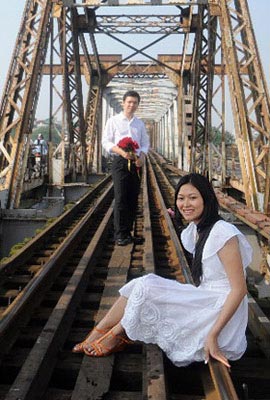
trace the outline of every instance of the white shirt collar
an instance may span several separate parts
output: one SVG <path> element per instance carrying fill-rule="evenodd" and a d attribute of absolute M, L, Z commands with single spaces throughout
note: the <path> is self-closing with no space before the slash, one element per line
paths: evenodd
<path fill-rule="evenodd" d="M 130 119 L 129 119 L 124 115 L 123 110 L 120 114 L 119 112 L 119 116 L 120 116 L 122 120 L 129 120 L 127 121 L 132 122 L 135 118 L 136 120 L 136 116 L 134 114 L 133 117 Z"/>

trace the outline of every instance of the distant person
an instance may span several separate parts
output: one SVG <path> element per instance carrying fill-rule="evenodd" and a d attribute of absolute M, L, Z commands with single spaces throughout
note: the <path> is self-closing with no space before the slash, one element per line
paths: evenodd
<path fill-rule="evenodd" d="M 34 142 L 34 151 L 36 167 L 39 171 L 39 173 L 44 173 L 44 169 L 46 169 L 46 163 L 47 159 L 48 147 L 47 143 L 44 138 L 42 134 L 38 134 L 38 136 L 36 140 Z"/>
<path fill-rule="evenodd" d="M 114 234 L 117 246 L 125 246 L 133 241 L 131 233 L 133 229 L 140 187 L 140 181 L 141 169 L 144 163 L 149 147 L 149 138 L 144 123 L 134 115 L 140 103 L 140 97 L 138 93 L 132 90 L 125 93 L 123 97 L 123 112 L 108 119 L 103 133 L 102 144 L 105 150 L 114 156 L 111 167 L 114 186 L 114 195 L 115 199 L 114 214 Z"/>
<path fill-rule="evenodd" d="M 175 205 L 175 218 L 183 225 L 183 218 L 189 225 L 182 230 L 181 237 L 184 248 L 194 256 L 191 268 L 194 284 L 185 284 L 151 274 L 132 280 L 120 289 L 120 296 L 106 315 L 89 334 L 87 338 L 73 348 L 73 352 L 83 352 L 90 357 L 102 357 L 123 349 L 130 339 L 158 345 L 176 366 L 184 366 L 196 361 L 208 361 L 210 356 L 229 367 L 229 360 L 237 360 L 244 354 L 247 345 L 245 333 L 248 319 L 248 306 L 245 270 L 252 258 L 252 249 L 245 237 L 234 225 L 223 220 L 218 214 L 218 202 L 212 186 L 206 177 L 193 173 L 181 178 L 176 188 Z"/>
<path fill-rule="evenodd" d="M 34 142 L 34 154 L 37 156 L 47 155 L 48 151 L 48 147 L 46 142 L 42 134 L 38 134 L 38 136 L 36 140 Z"/>

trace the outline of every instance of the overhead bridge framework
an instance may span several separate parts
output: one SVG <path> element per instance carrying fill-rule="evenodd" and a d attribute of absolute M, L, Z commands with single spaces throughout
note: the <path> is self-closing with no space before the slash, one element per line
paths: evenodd
<path fill-rule="evenodd" d="M 5 208 L 19 207 L 27 170 L 31 137 L 37 112 L 41 107 L 49 118 L 49 152 L 48 177 L 50 185 L 63 186 L 67 175 L 71 181 L 86 181 L 89 174 L 101 170 L 101 139 L 102 129 L 107 118 L 120 110 L 123 92 L 131 88 L 139 91 L 142 98 L 138 115 L 145 120 L 150 135 L 152 147 L 165 156 L 176 166 L 186 171 L 198 171 L 220 179 L 224 185 L 234 181 L 244 195 L 248 207 L 270 214 L 270 174 L 269 143 L 270 121 L 269 96 L 246 0 L 149 1 L 133 0 L 82 1 L 68 0 L 26 0 L 22 18 L 2 97 L 0 113 L 0 192 L 1 206 Z M 231 152 L 227 153 L 226 139 L 229 129 L 235 134 L 240 168 L 235 176 L 232 170 Z M 213 126 L 221 133 L 221 145 L 218 149 L 213 143 Z M 61 121 L 61 129 L 56 128 L 56 121 Z M 52 135 L 56 129 L 58 140 Z M 228 114 L 231 120 L 228 126 Z"/>

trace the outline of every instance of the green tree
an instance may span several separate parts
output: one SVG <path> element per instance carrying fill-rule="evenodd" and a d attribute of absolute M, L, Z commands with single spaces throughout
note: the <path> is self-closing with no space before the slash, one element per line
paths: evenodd
<path fill-rule="evenodd" d="M 216 127 L 212 127 L 211 134 L 211 138 L 214 145 L 217 146 L 221 145 L 222 139 L 222 134 L 220 130 Z M 235 138 L 233 134 L 228 131 L 225 131 L 225 144 L 231 144 L 235 143 Z"/>
<path fill-rule="evenodd" d="M 33 129 L 32 134 L 32 140 L 34 141 L 40 133 L 41 134 L 42 134 L 46 142 L 47 141 L 48 143 L 49 139 L 49 125 L 41 125 L 43 126 L 39 126 Z M 52 142 L 56 144 L 59 144 L 61 140 L 60 135 L 59 137 L 59 132 L 61 132 L 61 126 L 57 127 L 53 126 L 52 129 Z"/>

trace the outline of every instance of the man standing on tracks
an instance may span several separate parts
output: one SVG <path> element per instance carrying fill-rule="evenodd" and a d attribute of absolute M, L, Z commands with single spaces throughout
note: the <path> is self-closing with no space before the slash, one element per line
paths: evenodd
<path fill-rule="evenodd" d="M 124 246 L 132 242 L 131 232 L 133 229 L 140 187 L 141 169 L 144 163 L 146 155 L 149 149 L 149 138 L 144 123 L 134 115 L 140 103 L 140 95 L 135 91 L 131 90 L 124 94 L 122 103 L 123 111 L 119 114 L 115 115 L 108 119 L 103 133 L 102 144 L 103 148 L 108 152 L 113 155 L 112 172 L 114 187 L 115 204 L 114 209 L 114 232 L 116 244 L 120 246 Z"/>

